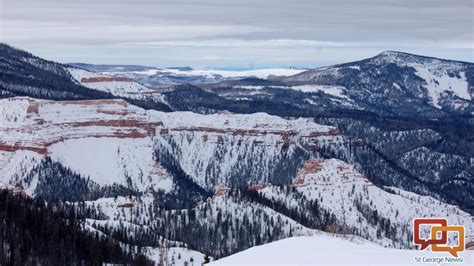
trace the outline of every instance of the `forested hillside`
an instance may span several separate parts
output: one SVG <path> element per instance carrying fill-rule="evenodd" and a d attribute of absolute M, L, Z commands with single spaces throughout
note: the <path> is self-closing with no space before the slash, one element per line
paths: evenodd
<path fill-rule="evenodd" d="M 142 255 L 128 252 L 116 240 L 94 231 L 84 230 L 84 217 L 80 215 L 78 210 L 70 206 L 65 206 L 61 204 L 47 204 L 41 199 L 32 199 L 22 194 L 14 195 L 13 190 L 1 189 L 0 194 L 0 265 L 100 265 L 107 263 L 142 265 L 152 265 L 152 262 Z"/>

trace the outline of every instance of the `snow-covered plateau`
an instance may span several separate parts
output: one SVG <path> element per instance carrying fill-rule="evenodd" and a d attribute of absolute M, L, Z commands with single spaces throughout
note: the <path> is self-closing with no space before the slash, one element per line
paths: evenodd
<path fill-rule="evenodd" d="M 319 125 L 308 119 L 287 120 L 261 113 L 246 115 L 223 113 L 211 115 L 202 115 L 189 112 L 179 112 L 167 113 L 142 109 L 121 100 L 52 101 L 19 97 L 0 100 L 0 167 L 2 171 L 2 182 L 7 183 L 20 180 L 26 176 L 33 166 L 47 156 L 100 185 L 126 184 L 131 177 L 132 186 L 141 191 L 151 189 L 169 191 L 172 187 L 171 178 L 154 155 L 157 148 L 170 151 L 179 149 L 180 162 L 185 170 L 194 177 L 196 182 L 205 185 L 204 174 L 194 167 L 199 167 L 196 160 L 203 161 L 213 156 L 216 149 L 224 143 L 233 142 L 236 150 L 240 145 L 242 153 L 268 154 L 267 161 L 275 148 L 282 149 L 283 146 L 296 147 L 299 143 L 320 137 L 336 135 L 337 131 L 331 127 Z M 236 164 L 234 151 L 230 150 L 226 165 Z M 29 181 L 32 187 L 24 188 L 30 192 L 34 192 L 36 180 Z M 244 150 L 247 145 L 242 144 L 250 144 L 259 151 Z"/>

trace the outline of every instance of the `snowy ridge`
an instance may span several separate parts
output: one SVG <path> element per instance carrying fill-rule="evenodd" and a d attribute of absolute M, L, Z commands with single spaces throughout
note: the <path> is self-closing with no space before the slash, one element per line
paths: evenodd
<path fill-rule="evenodd" d="M 316 85 L 299 85 L 301 86 L 296 86 L 290 87 L 291 89 L 304 92 L 322 92 L 333 96 L 340 97 L 344 98 L 343 91 L 345 88 L 341 86 L 336 86 Z"/>
<path fill-rule="evenodd" d="M 451 67 L 459 70 L 463 68 L 464 62 L 455 61 L 423 56 L 406 53 L 402 52 L 394 51 L 385 51 L 372 58 L 368 59 L 372 64 L 379 64 L 394 63 L 402 65 L 411 66 L 417 64 L 424 65 L 433 69 L 438 68 L 446 68 Z"/>
<path fill-rule="evenodd" d="M 166 101 L 163 95 L 156 91 L 148 88 L 137 82 L 132 79 L 107 75 L 73 67 L 66 68 L 72 76 L 77 82 L 86 87 L 97 90 L 111 93 L 112 95 L 134 99 L 146 99 L 161 102 L 166 104 Z"/>
<path fill-rule="evenodd" d="M 45 147 L 64 140 L 85 137 L 103 137 L 134 138 L 150 136 L 154 133 L 153 125 L 142 110 L 136 107 L 129 107 L 125 101 L 119 100 L 69 101 L 60 102 L 54 101 L 36 100 L 29 98 L 11 98 L 0 100 L 1 112 L 0 116 L 2 133 L 1 142 L 5 149 L 13 149 L 17 146 L 40 153 L 46 153 Z"/>
<path fill-rule="evenodd" d="M 255 113 L 251 115 L 243 114 L 234 114 L 226 112 L 222 112 L 210 115 L 203 115 L 190 112 L 179 112 L 179 116 L 175 111 L 171 113 L 162 113 L 160 116 L 162 119 L 164 127 L 176 129 L 209 128 L 213 128 L 232 131 L 237 130 L 248 131 L 251 135 L 279 133 L 285 131 L 308 136 L 313 133 L 330 133 L 335 131 L 334 127 L 316 124 L 309 118 L 300 118 L 292 120 L 286 120 L 279 117 L 263 113 Z"/>
<path fill-rule="evenodd" d="M 339 70 L 344 69 L 336 66 L 335 66 L 331 66 L 327 67 L 322 67 L 300 73 L 285 79 L 286 81 L 295 82 L 299 82 L 303 83 L 310 82 L 313 80 L 323 79 L 327 78 L 333 80 L 335 80 L 343 76 L 342 75 Z"/>

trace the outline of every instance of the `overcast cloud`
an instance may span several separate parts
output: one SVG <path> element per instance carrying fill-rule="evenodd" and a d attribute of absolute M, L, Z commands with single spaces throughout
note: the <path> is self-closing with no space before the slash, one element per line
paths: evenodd
<path fill-rule="evenodd" d="M 156 66 L 187 65 L 195 67 L 242 67 L 247 68 L 293 66 L 317 66 L 350 61 L 372 56 L 384 50 L 394 50 L 474 62 L 474 0 L 341 0 L 306 0 L 298 1 L 266 0 L 187 0 L 183 1 L 137 0 L 89 0 L 85 1 L 53 0 L 0 0 L 0 41 L 28 50 L 45 58 L 65 62 L 144 64 Z"/>

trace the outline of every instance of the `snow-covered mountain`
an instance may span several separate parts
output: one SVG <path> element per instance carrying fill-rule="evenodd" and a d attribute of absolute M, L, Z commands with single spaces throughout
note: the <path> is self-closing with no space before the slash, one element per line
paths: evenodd
<path fill-rule="evenodd" d="M 473 114 L 474 76 L 474 64 L 470 63 L 439 59 L 391 51 L 387 51 L 366 60 L 310 70 L 285 79 L 286 83 L 334 86 L 340 86 L 342 94 L 356 102 L 367 102 L 374 106 L 381 105 L 389 111 L 394 112 L 393 108 L 403 108 L 397 113 L 413 111 L 422 112 L 429 106 L 447 111 Z"/>

